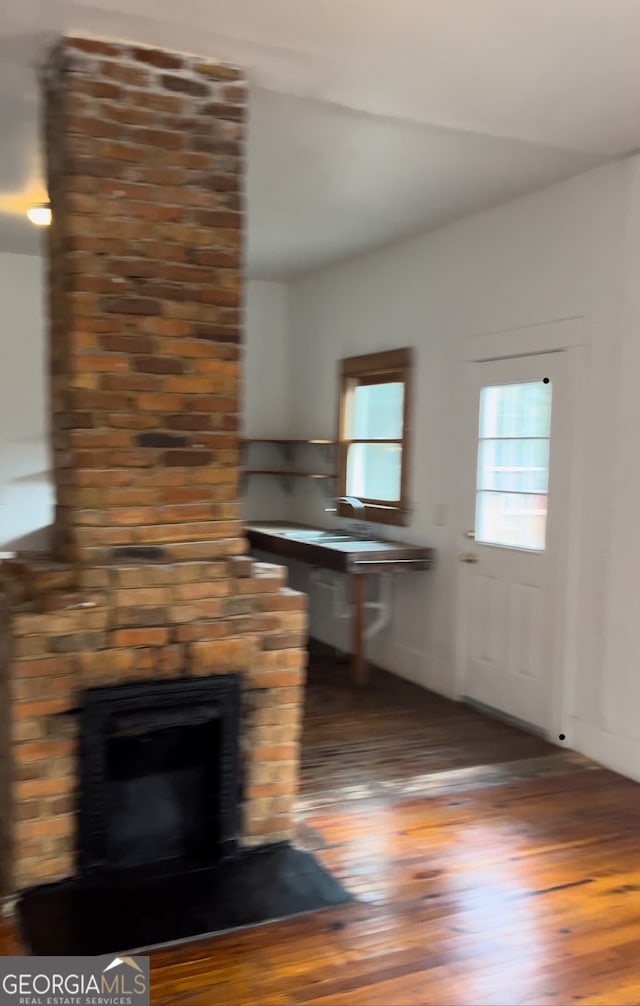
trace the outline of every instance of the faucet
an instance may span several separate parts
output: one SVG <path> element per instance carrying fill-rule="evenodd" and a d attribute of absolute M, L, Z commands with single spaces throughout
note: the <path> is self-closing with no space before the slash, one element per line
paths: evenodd
<path fill-rule="evenodd" d="M 336 499 L 336 503 L 344 503 L 349 505 L 352 510 L 353 516 L 359 519 L 364 520 L 366 512 L 365 504 L 358 498 L 354 496 L 344 496 Z"/>
<path fill-rule="evenodd" d="M 351 507 L 353 517 L 356 521 L 355 530 L 355 535 L 360 538 L 365 539 L 369 538 L 369 532 L 365 522 L 366 518 L 366 508 L 364 503 L 358 498 L 354 496 L 344 496 L 336 499 L 336 503 L 344 503 Z"/>

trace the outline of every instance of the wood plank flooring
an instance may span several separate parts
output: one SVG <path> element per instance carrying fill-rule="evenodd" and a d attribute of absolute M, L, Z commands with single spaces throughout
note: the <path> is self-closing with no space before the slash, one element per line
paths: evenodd
<path fill-rule="evenodd" d="M 640 1004 L 640 786 L 581 758 L 376 671 L 366 692 L 351 689 L 347 666 L 316 660 L 311 667 L 302 769 L 300 840 L 358 897 L 356 904 L 158 951 L 152 955 L 152 1002 L 158 1006 L 393 1006 L 503 1006 L 580 1003 L 603 1006 Z M 6 922 L 0 928 L 0 954 L 18 952 L 15 934 Z"/>

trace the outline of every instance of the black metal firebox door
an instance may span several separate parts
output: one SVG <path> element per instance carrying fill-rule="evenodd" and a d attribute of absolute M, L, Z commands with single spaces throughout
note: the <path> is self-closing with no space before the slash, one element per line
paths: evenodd
<path fill-rule="evenodd" d="M 78 866 L 82 875 L 150 866 L 167 862 L 179 868 L 211 863 L 234 852 L 237 844 L 240 779 L 239 775 L 240 675 L 222 674 L 203 678 L 134 683 L 90 689 L 84 693 L 81 714 Z"/>

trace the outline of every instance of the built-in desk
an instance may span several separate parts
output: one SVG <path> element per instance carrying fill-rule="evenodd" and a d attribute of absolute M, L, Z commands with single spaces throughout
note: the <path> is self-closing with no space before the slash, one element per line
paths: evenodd
<path fill-rule="evenodd" d="M 352 583 L 353 615 L 352 627 L 353 649 L 353 681 L 359 685 L 365 684 L 366 674 L 363 650 L 363 576 L 386 572 L 398 573 L 431 569 L 435 561 L 435 549 L 379 539 L 363 539 L 344 532 L 279 521 L 256 522 L 247 523 L 245 530 L 250 543 L 254 548 L 287 558 L 350 575 Z"/>

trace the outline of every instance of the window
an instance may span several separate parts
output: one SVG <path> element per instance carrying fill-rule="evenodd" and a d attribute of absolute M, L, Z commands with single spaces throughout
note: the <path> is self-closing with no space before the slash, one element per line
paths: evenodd
<path fill-rule="evenodd" d="M 355 496 L 365 504 L 367 520 L 391 524 L 406 524 L 408 519 L 407 489 L 408 473 L 408 420 L 410 404 L 412 352 L 409 348 L 344 359 L 341 363 L 338 475 L 338 496 Z M 338 513 L 342 516 L 353 516 L 350 508 L 341 503 Z"/>
<path fill-rule="evenodd" d="M 545 550 L 548 487 L 551 410 L 551 385 L 548 381 L 489 387 L 481 389 L 480 402 L 476 504 L 476 542 L 537 551 Z"/>

